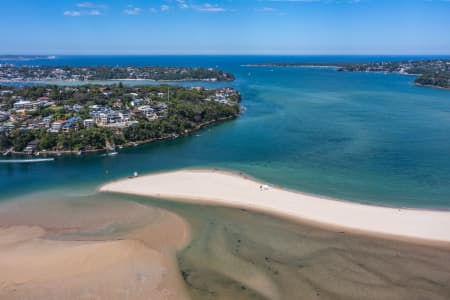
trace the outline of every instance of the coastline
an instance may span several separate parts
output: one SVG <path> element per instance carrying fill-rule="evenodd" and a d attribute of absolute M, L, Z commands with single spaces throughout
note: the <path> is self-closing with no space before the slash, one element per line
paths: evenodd
<path fill-rule="evenodd" d="M 267 67 L 284 68 L 282 67 L 289 68 L 311 68 L 326 69 L 330 69 L 334 70 L 338 72 L 363 73 L 387 74 L 393 74 L 409 76 L 413 76 L 416 78 L 413 82 L 414 86 L 420 87 L 435 88 L 450 91 L 450 87 L 446 87 L 435 85 L 418 83 L 416 80 L 424 74 L 416 74 L 394 71 L 351 71 L 343 69 L 342 70 L 342 66 L 330 64 L 330 65 L 324 64 L 326 65 L 302 64 L 278 64 L 274 63 L 272 64 L 268 63 L 266 64 L 246 64 L 241 66 L 246 67 Z"/>
<path fill-rule="evenodd" d="M 92 84 L 98 84 L 98 82 L 112 82 L 111 85 L 115 82 L 123 81 L 138 82 L 142 81 L 143 82 L 166 83 L 175 82 L 231 82 L 236 79 L 225 80 L 221 79 L 195 79 L 196 78 L 188 79 L 169 80 L 141 79 L 136 79 L 120 78 L 118 79 L 106 79 L 84 80 L 31 80 L 27 81 L 21 80 L 16 80 L 0 79 L 0 85 L 3 83 L 42 83 L 46 84 L 67 83 L 78 83 L 79 85 Z"/>
<path fill-rule="evenodd" d="M 395 208 L 369 205 L 312 195 L 267 185 L 241 174 L 219 170 L 207 170 L 193 169 L 146 175 L 132 179 L 119 180 L 103 185 L 98 189 L 102 192 L 107 192 L 136 195 L 197 204 L 222 206 L 246 209 L 324 228 L 324 229 L 343 230 L 359 234 L 430 245 L 450 246 L 450 212 L 432 210 L 408 208 Z"/>
<path fill-rule="evenodd" d="M 215 120 L 202 123 L 199 124 L 194 128 L 176 136 L 172 134 L 157 138 L 142 141 L 128 142 L 122 145 L 123 148 L 127 148 L 150 143 L 160 141 L 171 139 L 175 139 L 186 136 L 206 127 L 217 123 L 224 122 L 230 120 L 236 119 L 240 115 L 233 115 L 235 116 L 226 117 Z M 87 153 L 97 153 L 109 150 L 105 147 L 100 149 L 78 150 L 62 150 L 58 151 L 54 150 L 46 151 L 38 151 L 43 157 L 57 155 L 81 155 Z M 21 152 L 10 151 L 9 153 L 16 155 L 25 156 L 29 156 L 29 153 Z M 35 156 L 35 154 L 31 154 Z"/>

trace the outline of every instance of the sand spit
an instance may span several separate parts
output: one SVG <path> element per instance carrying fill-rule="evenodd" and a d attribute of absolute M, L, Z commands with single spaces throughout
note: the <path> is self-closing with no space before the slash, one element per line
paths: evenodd
<path fill-rule="evenodd" d="M 149 175 L 136 178 L 116 181 L 102 186 L 101 191 L 179 200 L 200 204 L 217 205 L 244 208 L 298 220 L 308 221 L 323 225 L 336 226 L 349 230 L 387 236 L 391 238 L 424 240 L 445 243 L 450 242 L 450 212 L 415 209 L 404 209 L 374 206 L 323 198 L 319 196 L 300 193 L 266 185 L 243 176 L 224 171 L 210 170 L 182 170 L 172 172 Z"/>

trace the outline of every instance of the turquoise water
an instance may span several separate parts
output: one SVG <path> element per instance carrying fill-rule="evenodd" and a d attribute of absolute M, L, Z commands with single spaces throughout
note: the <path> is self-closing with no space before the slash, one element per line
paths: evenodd
<path fill-rule="evenodd" d="M 60 65 L 125 64 L 195 65 L 220 68 L 235 74 L 238 79 L 232 83 L 207 83 L 208 87 L 231 85 L 241 91 L 246 112 L 239 119 L 207 128 L 189 137 L 120 150 L 119 156 L 101 158 L 99 154 L 58 158 L 54 162 L 0 165 L 0 187 L 3 199 L 28 193 L 59 190 L 70 193 L 90 193 L 101 183 L 132 174 L 135 170 L 141 173 L 189 167 L 216 167 L 242 171 L 265 181 L 302 191 L 350 200 L 393 206 L 450 208 L 450 91 L 418 87 L 412 84 L 414 77 L 391 74 L 359 73 L 344 73 L 322 68 L 294 68 L 244 67 L 248 63 L 279 61 L 356 61 L 405 59 L 405 57 L 318 57 L 210 56 L 123 56 L 109 57 L 87 56 L 66 56 L 50 61 L 34 62 Z M 199 85 L 199 83 L 184 83 L 188 85 Z"/>

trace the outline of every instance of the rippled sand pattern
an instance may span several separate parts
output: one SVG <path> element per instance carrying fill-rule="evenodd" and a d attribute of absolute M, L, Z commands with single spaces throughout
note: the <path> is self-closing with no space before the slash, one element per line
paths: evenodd
<path fill-rule="evenodd" d="M 291 223 L 262 215 L 240 210 L 199 207 L 184 207 L 178 212 L 190 220 L 194 227 L 195 235 L 193 241 L 179 256 L 180 267 L 193 299 L 389 299 L 450 299 L 450 250 L 446 248 L 434 248 L 395 241 L 376 239 L 353 235 L 344 232 L 323 230 L 306 225 Z"/>
<path fill-rule="evenodd" d="M 66 199 L 14 201 L 0 205 L 0 299 L 196 299 L 274 299 L 450 299 L 450 249 L 443 247 L 417 245 L 397 241 L 372 238 L 292 222 L 244 210 L 170 202 L 130 196 L 95 195 L 70 201 Z"/>

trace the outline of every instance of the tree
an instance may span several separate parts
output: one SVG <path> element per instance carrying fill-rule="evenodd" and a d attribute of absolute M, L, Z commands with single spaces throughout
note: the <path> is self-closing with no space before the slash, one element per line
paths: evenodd
<path fill-rule="evenodd" d="M 2 151 L 10 148 L 11 147 L 11 143 L 8 138 L 5 132 L 1 132 L 0 135 L 0 150 L 2 150 Z"/>

